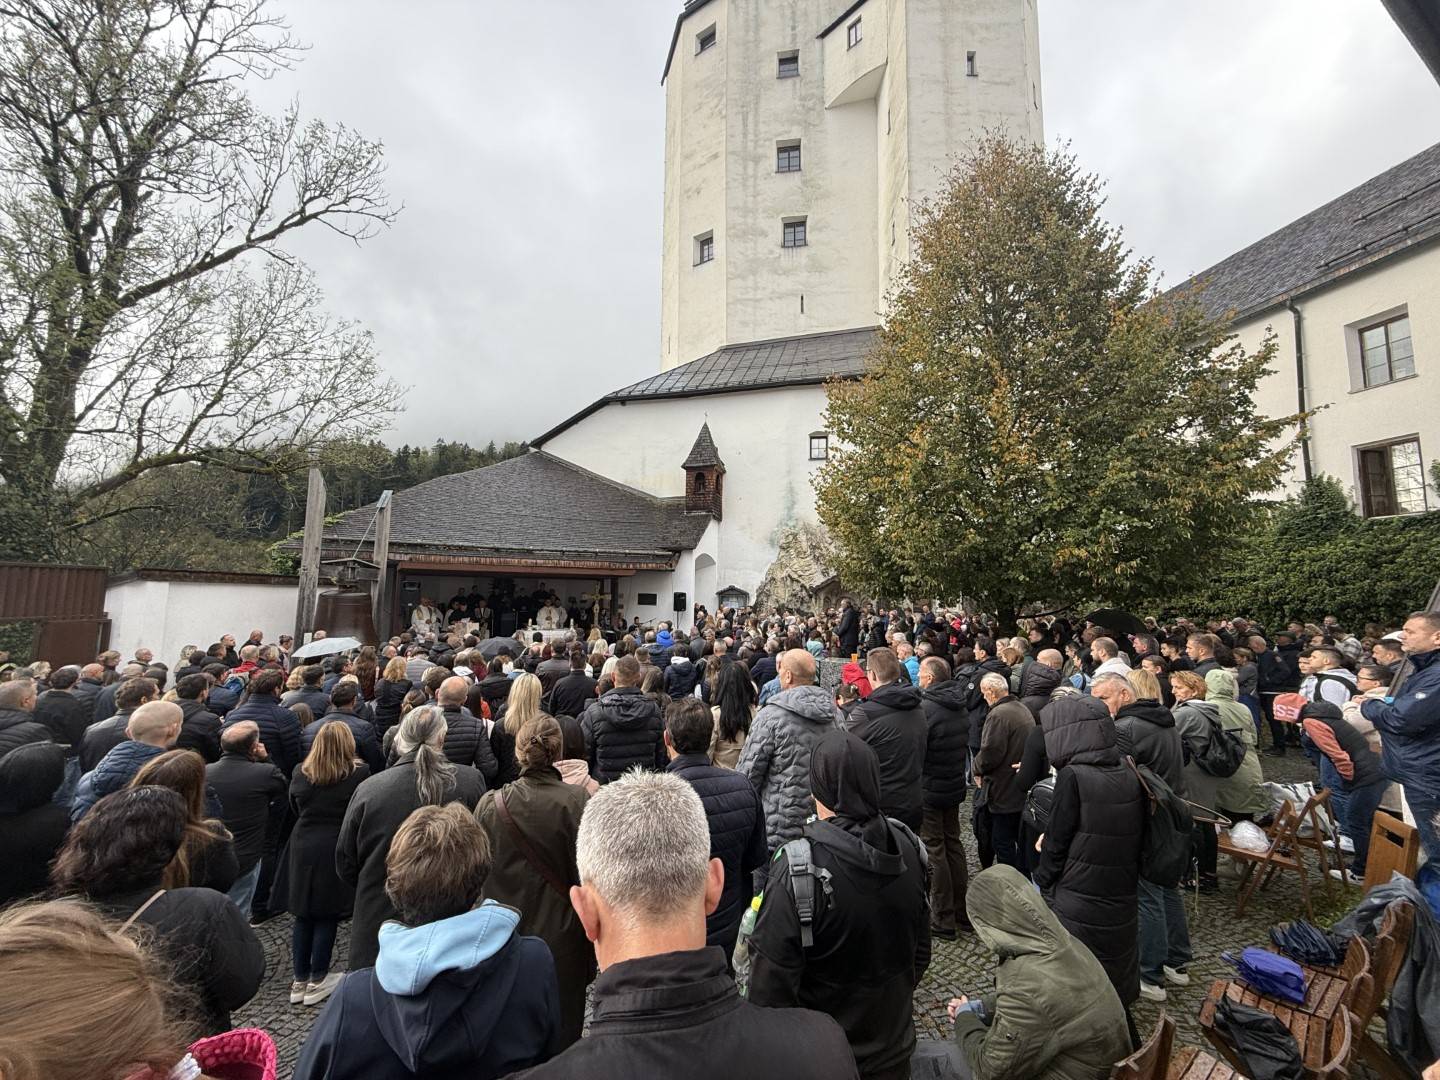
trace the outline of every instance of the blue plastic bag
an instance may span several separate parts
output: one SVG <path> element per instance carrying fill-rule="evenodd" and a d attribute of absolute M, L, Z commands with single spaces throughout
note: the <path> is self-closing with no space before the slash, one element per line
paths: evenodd
<path fill-rule="evenodd" d="M 1260 993 L 1302 1005 L 1306 995 L 1304 972 L 1297 963 L 1287 957 L 1258 948 L 1245 948 L 1238 960 L 1229 952 L 1222 953 L 1222 958 L 1235 967 L 1239 978 Z"/>

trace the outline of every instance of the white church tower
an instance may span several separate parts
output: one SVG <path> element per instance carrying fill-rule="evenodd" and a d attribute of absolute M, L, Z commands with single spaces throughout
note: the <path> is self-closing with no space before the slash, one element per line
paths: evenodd
<path fill-rule="evenodd" d="M 662 370 L 732 345 L 878 325 L 893 276 L 906 259 L 910 206 L 935 190 L 940 177 L 981 131 L 997 131 L 1038 143 L 1043 137 L 1036 0 L 861 0 L 846 7 L 845 0 L 688 0 L 677 20 L 664 72 L 667 103 L 661 322 Z"/>

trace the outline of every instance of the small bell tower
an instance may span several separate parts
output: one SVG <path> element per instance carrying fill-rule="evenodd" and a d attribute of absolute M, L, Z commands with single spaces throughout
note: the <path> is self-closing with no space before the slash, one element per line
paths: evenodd
<path fill-rule="evenodd" d="M 723 478 L 726 471 L 708 427 L 708 423 L 704 423 L 690 452 L 682 465 L 686 475 L 686 513 L 710 514 L 717 520 L 722 519 Z"/>

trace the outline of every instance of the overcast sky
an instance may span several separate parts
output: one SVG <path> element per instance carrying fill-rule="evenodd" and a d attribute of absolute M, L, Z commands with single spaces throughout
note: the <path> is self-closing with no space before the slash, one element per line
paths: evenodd
<path fill-rule="evenodd" d="M 659 77 L 679 0 L 549 0 L 542 4 L 476 3 L 464 0 L 273 0 L 310 50 L 298 68 L 255 90 L 267 108 L 297 96 L 304 114 L 350 125 L 386 144 L 390 191 L 406 209 L 391 230 L 358 248 L 322 234 L 294 245 L 318 271 L 332 310 L 373 329 L 385 369 L 410 388 L 406 411 L 383 437 L 391 443 L 457 439 L 476 444 L 535 436 L 600 395 L 657 371 L 664 96 Z M 1125 0 L 1039 0 L 1046 140 L 1068 140 L 1085 167 L 1108 181 L 1110 219 L 1175 283 L 1440 139 L 1440 91 L 1377 0 L 1209 0 L 1202 4 Z"/>

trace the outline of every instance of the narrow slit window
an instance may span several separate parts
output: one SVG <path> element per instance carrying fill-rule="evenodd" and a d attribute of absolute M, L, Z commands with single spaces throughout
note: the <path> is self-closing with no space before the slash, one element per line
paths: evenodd
<path fill-rule="evenodd" d="M 847 26 L 847 48 L 853 48 L 859 44 L 863 39 L 862 30 L 862 19 L 857 18 Z"/>
<path fill-rule="evenodd" d="M 976 52 L 970 50 L 966 55 L 966 75 L 969 77 L 978 77 L 976 57 Z"/>

